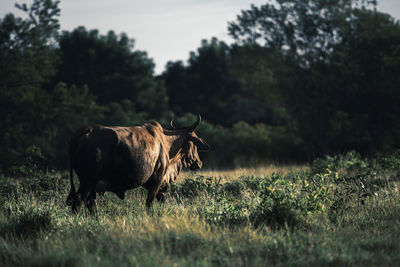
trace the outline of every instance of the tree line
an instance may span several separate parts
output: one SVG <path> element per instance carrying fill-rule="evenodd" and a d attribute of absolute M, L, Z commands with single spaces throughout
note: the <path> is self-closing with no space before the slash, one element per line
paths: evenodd
<path fill-rule="evenodd" d="M 264 164 L 273 161 L 307 161 L 318 156 L 356 150 L 366 156 L 378 153 L 388 153 L 400 147 L 400 25 L 398 20 L 376 10 L 376 3 L 351 0 L 280 0 L 243 10 L 228 26 L 229 35 L 236 41 L 231 45 L 214 38 L 202 41 L 200 47 L 190 55 L 186 63 L 179 61 L 170 61 L 161 75 L 154 75 L 154 63 L 145 52 L 135 49 L 133 38 L 110 31 L 104 35 L 95 30 L 79 27 L 71 31 L 60 31 L 58 0 L 34 0 L 32 5 L 15 5 L 29 15 L 24 18 L 9 14 L 0 19 L 0 163 L 2 171 L 25 172 L 28 162 L 45 166 L 63 168 L 67 166 L 67 145 L 70 134 L 84 124 L 133 125 L 156 119 L 166 127 L 170 119 L 175 118 L 175 126 L 192 124 L 197 113 L 205 119 L 198 132 L 212 147 L 211 152 L 204 155 L 206 166 L 223 167 Z"/>

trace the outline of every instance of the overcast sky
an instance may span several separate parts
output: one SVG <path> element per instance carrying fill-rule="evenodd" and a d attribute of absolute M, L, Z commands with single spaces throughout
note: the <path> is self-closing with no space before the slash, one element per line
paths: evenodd
<path fill-rule="evenodd" d="M 186 61 L 190 51 L 195 51 L 200 45 L 201 40 L 215 37 L 228 43 L 232 42 L 227 33 L 228 22 L 234 20 L 241 10 L 249 8 L 252 3 L 258 5 L 267 2 L 259 0 L 153 0 L 149 1 L 137 0 L 61 0 L 60 6 L 61 10 L 60 22 L 62 30 L 70 31 L 79 26 L 85 26 L 88 30 L 97 29 L 103 34 L 111 30 L 117 33 L 125 32 L 131 38 L 135 39 L 135 48 L 146 51 L 149 57 L 153 59 L 156 65 L 155 73 L 160 73 L 165 69 L 165 64 L 169 61 L 181 60 Z M 378 9 L 391 15 L 400 20 L 400 0 L 379 0 Z M 3 18 L 6 13 L 22 14 L 14 7 L 15 2 L 31 4 L 33 0 L 0 0 L 0 17 Z"/>

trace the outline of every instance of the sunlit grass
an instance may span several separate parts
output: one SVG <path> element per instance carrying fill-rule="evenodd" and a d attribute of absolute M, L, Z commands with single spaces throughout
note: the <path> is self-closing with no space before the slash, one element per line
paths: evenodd
<path fill-rule="evenodd" d="M 191 171 L 185 171 L 180 174 L 177 179 L 178 183 L 183 181 L 186 178 L 194 178 L 200 176 L 209 177 L 213 177 L 221 180 L 221 182 L 231 181 L 239 179 L 245 177 L 257 176 L 262 177 L 267 177 L 273 174 L 273 173 L 277 174 L 286 175 L 290 173 L 308 170 L 310 166 L 304 165 L 271 165 L 267 166 L 262 166 L 250 168 L 240 168 L 224 170 L 202 170 L 193 172 Z"/>

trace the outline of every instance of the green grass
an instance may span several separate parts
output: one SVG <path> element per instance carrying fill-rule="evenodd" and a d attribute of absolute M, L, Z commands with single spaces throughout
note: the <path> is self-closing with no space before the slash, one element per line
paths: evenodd
<path fill-rule="evenodd" d="M 163 204 L 155 203 L 149 211 L 145 206 L 145 189 L 131 190 L 124 201 L 109 193 L 98 199 L 98 213 L 92 216 L 84 209 L 77 215 L 73 215 L 64 203 L 68 192 L 67 173 L 50 172 L 46 173 L 37 172 L 23 178 L 0 177 L 0 266 L 257 266 L 282 265 L 319 266 L 361 266 L 391 266 L 400 265 L 400 181 L 397 167 L 379 168 L 369 162 L 363 165 L 354 157 L 332 165 L 332 159 L 315 163 L 311 168 L 305 167 L 274 167 L 274 172 L 248 169 L 229 173 L 216 171 L 182 175 L 170 189 L 167 201 Z"/>

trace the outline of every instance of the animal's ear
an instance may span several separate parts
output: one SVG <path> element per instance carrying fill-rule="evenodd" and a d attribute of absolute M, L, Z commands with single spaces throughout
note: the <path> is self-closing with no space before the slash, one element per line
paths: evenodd
<path fill-rule="evenodd" d="M 204 151 L 206 152 L 210 150 L 210 146 L 201 139 L 201 138 L 190 136 L 190 141 L 192 141 L 200 151 Z"/>

